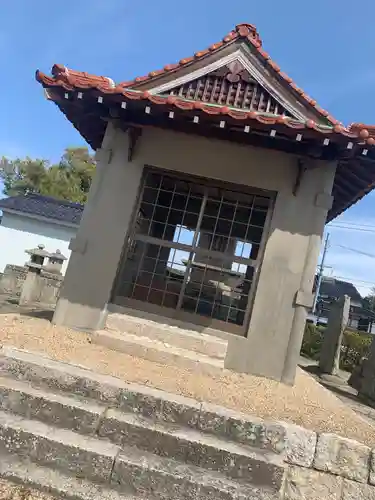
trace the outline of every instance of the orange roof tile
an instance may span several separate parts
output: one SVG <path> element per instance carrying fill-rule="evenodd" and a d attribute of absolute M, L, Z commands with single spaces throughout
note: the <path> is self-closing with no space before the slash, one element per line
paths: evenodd
<path fill-rule="evenodd" d="M 80 74 L 78 78 L 74 75 L 79 72 L 67 70 L 68 72 L 62 72 L 54 79 L 40 72 L 37 72 L 37 78 L 45 87 L 56 86 L 61 87 L 67 90 L 82 89 L 94 89 L 109 96 L 121 95 L 122 97 L 131 101 L 138 100 L 144 100 L 157 105 L 164 105 L 176 107 L 182 110 L 190 111 L 194 110 L 201 111 L 209 115 L 219 115 L 228 116 L 236 120 L 250 120 L 271 126 L 278 125 L 297 130 L 310 129 L 327 136 L 331 135 L 341 135 L 351 139 L 356 139 L 365 142 L 369 145 L 375 145 L 375 135 L 370 134 L 365 128 L 357 129 L 349 129 L 340 124 L 332 125 L 322 125 L 312 120 L 301 121 L 291 117 L 285 116 L 277 116 L 262 112 L 241 110 L 230 107 L 190 100 L 171 95 L 167 96 L 154 95 L 147 91 L 139 91 L 134 89 L 126 88 L 120 85 L 114 86 L 109 85 L 107 77 L 95 77 L 90 86 L 86 76 L 84 80 Z"/>
<path fill-rule="evenodd" d="M 348 128 L 348 129 L 351 133 L 368 135 L 366 136 L 368 137 L 375 138 L 375 125 L 371 125 L 360 123 L 352 123 Z"/>
<path fill-rule="evenodd" d="M 76 86 L 82 89 L 87 88 L 96 88 L 99 90 L 109 89 L 115 87 L 113 80 L 107 77 L 94 75 L 84 72 L 72 70 L 60 64 L 55 64 L 51 71 L 52 77 L 49 76 L 39 71 L 36 72 L 36 79 L 41 83 L 47 86 L 60 86 L 68 90 L 73 90 Z"/>
<path fill-rule="evenodd" d="M 138 83 L 140 83 L 160 75 L 174 71 L 181 67 L 191 63 L 213 52 L 226 44 L 232 43 L 236 40 L 245 39 L 256 48 L 260 57 L 278 74 L 280 78 L 290 85 L 290 87 L 300 95 L 308 104 L 312 106 L 333 125 L 340 123 L 325 110 L 319 107 L 314 99 L 309 96 L 301 89 L 297 86 L 289 76 L 282 72 L 279 66 L 273 61 L 268 53 L 263 50 L 262 45 L 262 41 L 255 26 L 251 24 L 243 23 L 236 26 L 228 35 L 223 38 L 221 42 L 211 45 L 208 49 L 195 53 L 193 57 L 180 60 L 178 64 L 168 65 L 161 70 L 152 72 L 142 77 L 138 77 L 130 81 L 119 83 L 125 87 L 130 87 Z"/>
<path fill-rule="evenodd" d="M 219 42 L 212 45 L 206 49 L 198 52 L 192 56 L 181 60 L 176 64 L 167 65 L 162 69 L 151 72 L 147 75 L 135 78 L 134 80 L 119 83 L 116 87 L 128 88 L 144 82 L 158 76 L 178 70 L 180 67 L 185 66 L 214 52 L 219 49 L 224 45 L 232 43 L 237 40 L 246 40 L 254 46 L 257 50 L 259 55 L 267 65 L 271 67 L 278 75 L 286 83 L 320 114 L 326 118 L 331 124 L 336 125 L 341 122 L 332 117 L 329 113 L 318 106 L 315 100 L 310 97 L 301 89 L 295 84 L 291 78 L 287 76 L 262 48 L 262 42 L 255 26 L 250 24 L 243 23 L 238 25 L 227 35 Z M 75 87 L 84 88 L 95 88 L 101 91 L 115 87 L 114 82 L 109 78 L 71 70 L 61 65 L 55 64 L 52 69 L 52 74 L 54 78 L 49 77 L 37 71 L 36 76 L 40 82 L 46 85 L 60 85 L 67 89 L 71 89 Z"/>

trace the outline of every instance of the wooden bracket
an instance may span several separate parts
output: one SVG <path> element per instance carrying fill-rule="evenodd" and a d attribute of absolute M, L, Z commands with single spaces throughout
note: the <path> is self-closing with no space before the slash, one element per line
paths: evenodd
<path fill-rule="evenodd" d="M 307 169 L 306 164 L 302 159 L 298 159 L 297 162 L 297 173 L 295 181 L 293 188 L 293 196 L 297 196 L 303 177 Z"/>
<path fill-rule="evenodd" d="M 138 127 L 131 126 L 128 130 L 129 143 L 128 152 L 128 162 L 132 162 L 133 157 L 135 148 L 138 141 L 138 140 L 142 134 L 142 129 Z"/>

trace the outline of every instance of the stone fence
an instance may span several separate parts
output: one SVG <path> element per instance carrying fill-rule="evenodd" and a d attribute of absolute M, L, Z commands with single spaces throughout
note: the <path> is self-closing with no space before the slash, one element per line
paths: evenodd
<path fill-rule="evenodd" d="M 26 278 L 27 274 L 27 269 L 25 266 L 21 266 L 9 264 L 7 264 L 1 277 L 0 278 L 0 294 L 6 294 L 19 298 L 21 294 L 23 284 Z"/>
<path fill-rule="evenodd" d="M 56 304 L 61 286 L 63 281 L 63 276 L 47 272 L 42 270 L 33 285 L 29 298 L 29 302 L 35 304 L 39 304 L 52 306 Z M 0 294 L 8 295 L 13 298 L 18 299 L 21 297 L 22 292 L 26 279 L 29 270 L 24 266 L 11 265 L 9 264 L 5 267 L 3 275 L 0 278 Z"/>
<path fill-rule="evenodd" d="M 287 439 L 286 461 L 289 465 L 286 478 L 284 496 L 284 500 L 327 500 L 375 500 L 375 451 L 369 447 L 356 441 L 340 437 L 334 434 L 325 433 L 319 434 L 299 427 L 288 426 Z"/>
<path fill-rule="evenodd" d="M 0 276 L 0 294 L 7 295 L 18 300 L 19 303 L 23 305 L 29 304 L 49 306 L 54 306 L 57 302 L 63 279 L 61 272 L 62 263 L 66 259 L 58 249 L 55 253 L 50 253 L 44 250 L 43 245 L 39 245 L 37 249 L 28 250 L 25 252 L 31 255 L 30 261 L 23 266 L 8 264 Z M 43 262 L 48 257 L 48 264 Z"/>

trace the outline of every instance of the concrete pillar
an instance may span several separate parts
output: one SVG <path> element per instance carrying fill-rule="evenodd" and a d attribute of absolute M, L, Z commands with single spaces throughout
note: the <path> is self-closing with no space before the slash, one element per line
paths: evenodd
<path fill-rule="evenodd" d="M 342 340 L 344 331 L 348 324 L 350 308 L 350 296 L 343 296 L 337 301 L 331 304 L 329 314 L 327 327 L 324 333 L 319 362 L 319 368 L 322 373 L 333 375 L 337 375 L 339 370 L 339 366 Z"/>
<path fill-rule="evenodd" d="M 76 238 L 71 241 L 70 248 L 72 252 L 53 320 L 55 324 L 81 329 L 93 330 L 102 328 L 105 324 L 107 304 L 109 300 L 128 229 L 132 221 L 142 175 L 143 167 L 136 162 L 136 154 L 132 162 L 128 162 L 128 135 L 117 129 L 110 123 L 107 128 L 101 149 L 97 153 L 97 169 Z"/>
<path fill-rule="evenodd" d="M 331 194 L 336 167 L 336 163 L 305 160 L 309 166 L 300 180 L 299 186 L 293 193 L 295 179 L 291 182 L 290 190 L 280 191 L 277 195 L 269 228 L 269 232 L 263 251 L 263 260 L 254 278 L 256 282 L 256 290 L 251 315 L 247 338 L 236 337 L 230 338 L 224 367 L 237 371 L 269 377 L 293 385 L 308 311 L 313 299 L 312 288 L 327 214 L 332 204 Z"/>

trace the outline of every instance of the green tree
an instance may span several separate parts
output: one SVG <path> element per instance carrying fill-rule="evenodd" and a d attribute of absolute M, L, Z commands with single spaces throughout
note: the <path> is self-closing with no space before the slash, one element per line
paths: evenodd
<path fill-rule="evenodd" d="M 86 147 L 77 147 L 75 148 L 66 148 L 58 164 L 52 164 L 48 161 L 43 159 L 33 159 L 29 158 L 10 160 L 4 157 L 0 158 L 0 179 L 3 183 L 3 191 L 5 195 L 11 196 L 32 193 L 36 193 L 51 196 L 56 198 L 68 200 L 85 204 L 95 170 L 95 160 Z"/>
<path fill-rule="evenodd" d="M 375 312 L 375 287 L 373 287 L 368 295 L 363 299 L 362 304 L 363 302 L 363 307 L 369 311 L 374 312 Z"/>

